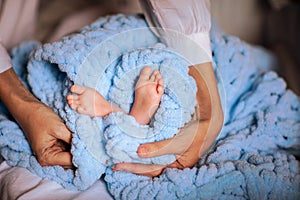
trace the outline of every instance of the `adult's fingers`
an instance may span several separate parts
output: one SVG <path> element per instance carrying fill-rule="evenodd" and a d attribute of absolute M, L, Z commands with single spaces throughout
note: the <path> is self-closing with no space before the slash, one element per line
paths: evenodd
<path fill-rule="evenodd" d="M 160 175 L 162 172 L 166 167 L 167 166 L 159 165 L 154 165 L 156 164 L 150 165 L 143 164 L 129 163 L 119 163 L 115 165 L 112 167 L 113 171 L 125 171 L 140 175 L 142 175 L 150 177 L 154 177 Z"/>
<path fill-rule="evenodd" d="M 140 146 L 139 147 L 137 152 L 140 157 L 143 158 L 147 158 L 159 156 L 169 154 L 181 155 L 183 153 L 188 149 L 193 142 L 194 139 L 197 133 L 198 126 L 199 124 L 197 120 L 192 122 L 191 122 L 182 128 L 177 135 L 172 138 L 166 140 L 155 142 L 144 144 Z"/>
<path fill-rule="evenodd" d="M 57 153 L 52 157 L 50 161 L 50 165 L 59 165 L 65 168 L 73 168 L 72 160 L 72 156 L 70 152 L 60 152 L 58 153 Z"/>
<path fill-rule="evenodd" d="M 177 160 L 171 164 L 167 166 L 161 165 L 152 164 L 152 165 L 141 164 L 133 163 L 120 163 L 116 164 L 112 167 L 113 171 L 125 171 L 140 175 L 151 177 L 155 177 L 160 175 L 163 171 L 164 169 L 169 168 L 175 168 L 182 169 L 186 167 L 186 166 L 183 165 L 178 161 Z"/>
<path fill-rule="evenodd" d="M 38 160 L 41 165 L 44 166 L 48 166 L 59 165 L 65 168 L 71 168 L 73 167 L 72 162 L 72 157 L 71 153 L 63 150 L 62 147 L 56 145 L 51 147 L 50 147 L 44 151 L 41 155 L 37 155 Z"/>
<path fill-rule="evenodd" d="M 54 138 L 59 139 L 67 143 L 67 144 L 71 144 L 72 135 L 69 129 L 62 123 L 57 127 L 59 128 L 55 129 L 54 133 L 54 135 L 55 133 Z"/>

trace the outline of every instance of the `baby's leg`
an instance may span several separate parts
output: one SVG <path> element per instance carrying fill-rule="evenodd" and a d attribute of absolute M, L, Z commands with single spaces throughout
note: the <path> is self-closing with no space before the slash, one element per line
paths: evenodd
<path fill-rule="evenodd" d="M 70 89 L 70 91 L 76 94 L 71 94 L 67 96 L 67 101 L 71 108 L 82 114 L 86 114 L 92 117 L 98 116 L 96 117 L 102 117 L 111 113 L 112 112 L 124 112 L 124 111 L 106 100 L 102 95 L 95 90 L 94 89 L 78 85 L 73 85 Z"/>
<path fill-rule="evenodd" d="M 148 124 L 156 111 L 159 105 L 162 96 L 164 92 L 163 85 L 164 83 L 161 75 L 159 71 L 155 70 L 152 74 L 152 70 L 151 67 L 146 66 L 148 67 L 144 67 L 137 82 L 135 92 L 135 98 L 133 106 L 130 112 L 130 115 L 134 116 L 137 122 L 141 124 Z"/>

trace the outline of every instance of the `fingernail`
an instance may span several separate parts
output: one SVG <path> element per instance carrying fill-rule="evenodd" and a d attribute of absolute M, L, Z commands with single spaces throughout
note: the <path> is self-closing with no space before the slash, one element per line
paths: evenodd
<path fill-rule="evenodd" d="M 138 149 L 138 151 L 137 152 L 140 157 L 142 157 L 146 155 L 147 153 L 147 147 L 143 146 L 139 146 Z"/>
<path fill-rule="evenodd" d="M 112 171 L 115 171 L 113 172 L 117 171 L 117 168 L 114 164 L 114 166 L 112 166 Z"/>

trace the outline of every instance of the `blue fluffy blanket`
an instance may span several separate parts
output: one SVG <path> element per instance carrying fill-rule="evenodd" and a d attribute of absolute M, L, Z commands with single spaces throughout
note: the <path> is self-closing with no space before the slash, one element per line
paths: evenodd
<path fill-rule="evenodd" d="M 112 172 L 109 166 L 115 162 L 128 161 L 165 164 L 174 161 L 174 155 L 169 155 L 147 160 L 139 159 L 135 152 L 138 145 L 148 141 L 155 141 L 171 137 L 190 119 L 193 112 L 195 88 L 194 82 L 187 74 L 187 62 L 157 42 L 157 38 L 149 31 L 143 19 L 138 16 L 129 16 L 117 15 L 100 19 L 83 29 L 80 33 L 65 37 L 62 41 L 41 46 L 36 43 L 27 43 L 15 49 L 12 53 L 13 63 L 19 76 L 27 87 L 42 101 L 51 107 L 63 118 L 73 134 L 72 145 L 73 163 L 78 167 L 75 173 L 71 170 L 64 170 L 60 167 L 41 167 L 36 160 L 22 132 L 15 122 L 11 121 L 9 113 L 0 105 L 0 147 L 2 155 L 10 165 L 24 167 L 42 177 L 47 177 L 71 189 L 86 189 L 105 172 L 105 177 L 110 193 L 117 199 L 188 199 L 296 199 L 300 197 L 299 189 L 300 185 L 299 162 L 294 156 L 299 156 L 300 118 L 300 99 L 286 88 L 285 82 L 269 69 L 275 64 L 272 56 L 260 48 L 247 45 L 235 37 L 227 36 L 215 27 L 211 30 L 211 37 L 214 60 L 218 68 L 226 94 L 223 99 L 226 117 L 224 126 L 216 143 L 199 161 L 194 168 L 184 170 L 166 169 L 161 176 L 153 179 L 124 172 Z M 128 112 L 133 102 L 133 88 L 140 70 L 145 64 L 160 69 L 166 82 L 166 89 L 160 106 L 149 126 L 140 126 L 130 117 L 120 113 L 114 113 L 105 118 L 92 118 L 78 114 L 67 106 L 65 97 L 72 82 L 95 88 L 106 98 Z"/>

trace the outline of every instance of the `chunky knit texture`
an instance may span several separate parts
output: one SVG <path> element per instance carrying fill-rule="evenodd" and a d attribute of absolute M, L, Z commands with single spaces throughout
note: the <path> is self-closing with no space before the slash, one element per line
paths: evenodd
<path fill-rule="evenodd" d="M 146 26 L 145 22 L 137 16 L 116 15 L 100 19 L 77 34 L 65 38 L 60 42 L 41 46 L 29 56 L 30 52 L 39 45 L 35 43 L 27 43 L 12 52 L 13 62 L 20 77 L 32 92 L 51 107 L 65 120 L 68 127 L 74 132 L 72 144 L 73 162 L 78 168 L 75 173 L 70 170 L 65 171 L 60 167 L 41 167 L 36 161 L 22 132 L 2 106 L 0 118 L 0 143 L 1 153 L 11 166 L 23 166 L 42 177 L 47 177 L 60 183 L 66 187 L 81 190 L 88 187 L 105 172 L 105 177 L 110 193 L 117 199 L 294 199 L 300 196 L 299 189 L 300 185 L 299 162 L 294 156 L 299 156 L 300 110 L 300 99 L 291 91 L 286 89 L 285 82 L 270 70 L 275 64 L 275 58 L 260 47 L 253 47 L 232 36 L 227 36 L 214 26 L 211 35 L 214 62 L 217 66 L 219 78 L 225 93 L 223 100 L 225 115 L 225 124 L 214 146 L 199 161 L 193 168 L 184 170 L 166 169 L 161 176 L 153 179 L 124 172 L 112 172 L 109 166 L 114 162 L 135 160 L 146 163 L 169 163 L 174 159 L 173 155 L 140 161 L 135 152 L 137 146 L 146 141 L 155 141 L 170 137 L 191 117 L 194 101 L 187 94 L 194 95 L 195 84 L 187 75 L 187 63 L 160 44 L 147 28 L 143 30 L 145 34 L 140 34 L 138 29 L 122 40 L 122 32 Z M 141 67 L 146 64 L 160 69 L 166 82 L 166 90 L 159 109 L 149 126 L 140 126 L 130 117 L 120 113 L 114 113 L 103 119 L 79 115 L 68 107 L 64 99 L 72 82 L 95 88 L 109 100 L 128 111 L 133 101 L 133 91 L 122 93 L 135 86 L 133 77 L 137 77 Z M 121 146 L 120 141 L 132 141 L 129 145 Z M 177 93 L 171 89 L 174 84 L 179 91 L 186 91 Z M 111 47 L 102 52 L 103 43 Z M 22 68 L 29 61 L 28 72 Z M 165 119 L 170 119 L 165 126 L 160 122 Z M 98 132 L 89 138 L 87 132 Z M 178 69 L 167 68 L 177 63 Z M 114 35 L 114 40 L 106 40 Z M 172 111 L 180 109 L 180 114 Z M 136 129 L 142 130 L 136 135 Z M 171 81 L 181 79 L 176 83 Z M 177 116 L 182 117 L 179 122 Z"/>

